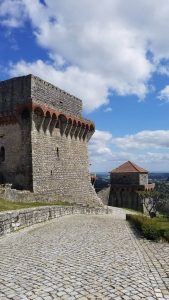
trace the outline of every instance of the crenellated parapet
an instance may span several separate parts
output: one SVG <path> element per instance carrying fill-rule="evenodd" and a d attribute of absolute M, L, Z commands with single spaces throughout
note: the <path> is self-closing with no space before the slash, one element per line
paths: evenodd
<path fill-rule="evenodd" d="M 94 123 L 88 120 L 75 116 L 68 114 L 63 113 L 62 111 L 51 108 L 44 105 L 39 105 L 41 104 L 33 102 L 29 103 L 17 105 L 14 113 L 5 117 L 7 119 L 0 118 L 0 126 L 4 124 L 9 124 L 9 122 L 13 123 L 20 122 L 20 119 L 26 119 L 31 115 L 36 127 L 37 131 L 43 130 L 45 134 L 48 131 L 51 135 L 56 127 L 60 131 L 60 135 L 68 137 L 69 136 L 72 138 L 79 139 L 83 141 L 89 141 L 95 130 Z"/>

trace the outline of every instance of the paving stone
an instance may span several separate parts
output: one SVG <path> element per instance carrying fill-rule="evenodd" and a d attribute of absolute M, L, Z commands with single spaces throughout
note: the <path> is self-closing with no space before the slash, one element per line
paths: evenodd
<path fill-rule="evenodd" d="M 169 244 L 165 243 L 157 243 L 151 242 L 136 236 L 128 224 L 124 219 L 118 209 L 116 217 L 110 216 L 90 216 L 82 215 L 66 216 L 48 223 L 27 229 L 5 237 L 1 238 L 0 257 L 0 300 L 45 300 L 56 299 L 71 300 L 75 299 L 88 300 L 107 300 L 111 299 L 116 300 L 137 300 L 141 299 L 154 300 L 169 300 Z"/>

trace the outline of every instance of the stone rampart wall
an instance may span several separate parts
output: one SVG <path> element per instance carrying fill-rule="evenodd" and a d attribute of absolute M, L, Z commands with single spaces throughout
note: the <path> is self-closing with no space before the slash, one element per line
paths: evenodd
<path fill-rule="evenodd" d="M 4 161 L 0 161 L 0 184 L 7 183 L 13 184 L 13 187 L 16 188 L 27 189 L 32 190 L 32 169 L 31 146 L 31 125 L 30 121 L 21 120 L 21 117 L 16 124 L 11 124 L 0 126 L 0 148 L 4 146 L 5 154 Z"/>
<path fill-rule="evenodd" d="M 73 96 L 53 85 L 39 78 L 32 75 L 31 78 L 32 78 L 31 85 L 31 95 L 32 99 L 38 103 L 43 104 L 45 104 L 50 107 L 57 108 L 66 113 L 68 113 L 77 116 L 81 116 L 82 112 L 82 101 L 79 99 Z"/>
<path fill-rule="evenodd" d="M 12 112 L 16 109 L 16 104 L 23 104 L 27 102 L 31 101 L 31 76 L 27 75 L 29 76 L 25 76 L 14 78 L 0 82 L 0 112 Z"/>
<path fill-rule="evenodd" d="M 59 109 L 63 112 L 71 114 L 77 116 L 81 116 L 82 112 L 82 101 L 66 92 L 51 84 L 43 80 L 38 77 L 31 75 L 26 76 L 18 77 L 3 81 L 0 82 L 0 112 L 11 112 L 15 111 L 18 104 L 22 104 L 29 103 L 32 101 L 51 107 Z"/>
<path fill-rule="evenodd" d="M 102 214 L 110 214 L 114 217 L 116 218 L 117 214 L 117 208 L 114 212 L 113 208 L 109 207 L 102 207 L 92 208 L 80 206 L 45 206 L 47 207 L 42 207 L 25 209 L 17 210 L 18 211 L 2 212 L 0 214 L 0 236 L 2 236 L 8 233 L 14 232 L 22 228 L 33 225 L 34 224 L 42 222 L 63 216 L 67 215 L 86 214 L 95 214 L 93 215 Z M 125 213 L 120 210 L 119 211 L 118 216 L 120 213 L 125 220 Z"/>
<path fill-rule="evenodd" d="M 123 185 L 132 184 L 139 184 L 139 173 L 111 173 L 111 184 L 125 184 Z"/>
<path fill-rule="evenodd" d="M 122 184 L 126 185 L 130 184 L 135 185 L 147 185 L 148 183 L 148 174 L 146 173 L 111 173 L 111 183 L 114 184 Z"/>
<path fill-rule="evenodd" d="M 74 202 L 79 203 L 91 204 L 100 202 L 91 183 L 88 167 L 88 160 L 87 141 L 84 141 L 77 138 L 64 135 L 62 136 L 58 128 L 53 129 L 52 136 L 49 131 L 43 132 L 42 127 L 38 132 L 36 129 L 33 123 L 32 132 L 32 155 L 33 177 L 33 190 L 35 193 L 52 192 L 62 196 L 63 195 L 68 198 L 74 198 Z"/>
<path fill-rule="evenodd" d="M 82 101 L 45 81 L 33 75 L 28 75 L 0 82 L 0 150 L 5 150 L 6 156 L 4 161 L 0 163 L 0 183 L 5 183 L 12 184 L 13 188 L 32 191 L 38 194 L 55 194 L 66 197 L 75 198 L 72 202 L 98 205 L 100 201 L 95 192 L 90 182 L 90 177 L 88 169 L 88 162 L 87 143 L 94 132 L 94 125 L 90 122 L 81 118 L 82 106 Z M 52 107 L 58 109 L 61 114 L 57 114 L 45 110 Z M 67 118 L 64 114 L 68 113 L 74 115 Z M 43 109 L 40 107 L 34 107 L 38 104 L 43 104 Z M 16 124 L 11 124 L 14 116 Z M 12 193 L 17 197 L 17 193 Z M 13 116 L 11 120 L 10 114 Z"/>

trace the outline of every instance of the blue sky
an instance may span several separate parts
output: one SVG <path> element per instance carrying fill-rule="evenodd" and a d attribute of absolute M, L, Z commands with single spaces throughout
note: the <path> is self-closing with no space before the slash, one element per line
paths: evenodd
<path fill-rule="evenodd" d="M 83 100 L 85 117 L 94 121 L 96 125 L 96 131 L 89 145 L 89 153 L 92 171 L 108 171 L 129 159 L 150 171 L 169 171 L 169 41 L 168 37 L 169 27 L 169 0 L 103 0 L 99 2 L 95 0 L 48 0 L 44 1 L 36 0 L 0 0 L 0 80 L 31 73 L 35 74 L 77 96 Z"/>

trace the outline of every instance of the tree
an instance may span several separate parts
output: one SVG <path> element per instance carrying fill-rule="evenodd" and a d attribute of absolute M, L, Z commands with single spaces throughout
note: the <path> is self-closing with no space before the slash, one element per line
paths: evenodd
<path fill-rule="evenodd" d="M 139 197 L 142 202 L 143 206 L 145 207 L 151 218 L 155 217 L 157 213 L 157 211 L 159 211 L 161 207 L 163 207 L 166 203 L 169 197 L 169 194 L 163 193 L 164 192 L 160 192 L 153 190 L 155 191 L 138 191 L 137 193 Z"/>
<path fill-rule="evenodd" d="M 155 184 L 156 191 L 161 192 L 159 193 L 164 193 L 166 196 L 167 200 L 165 204 L 165 205 L 160 208 L 160 213 L 162 213 L 162 214 L 167 216 L 168 218 L 169 216 L 169 184 L 165 182 L 156 182 L 156 186 Z"/>

